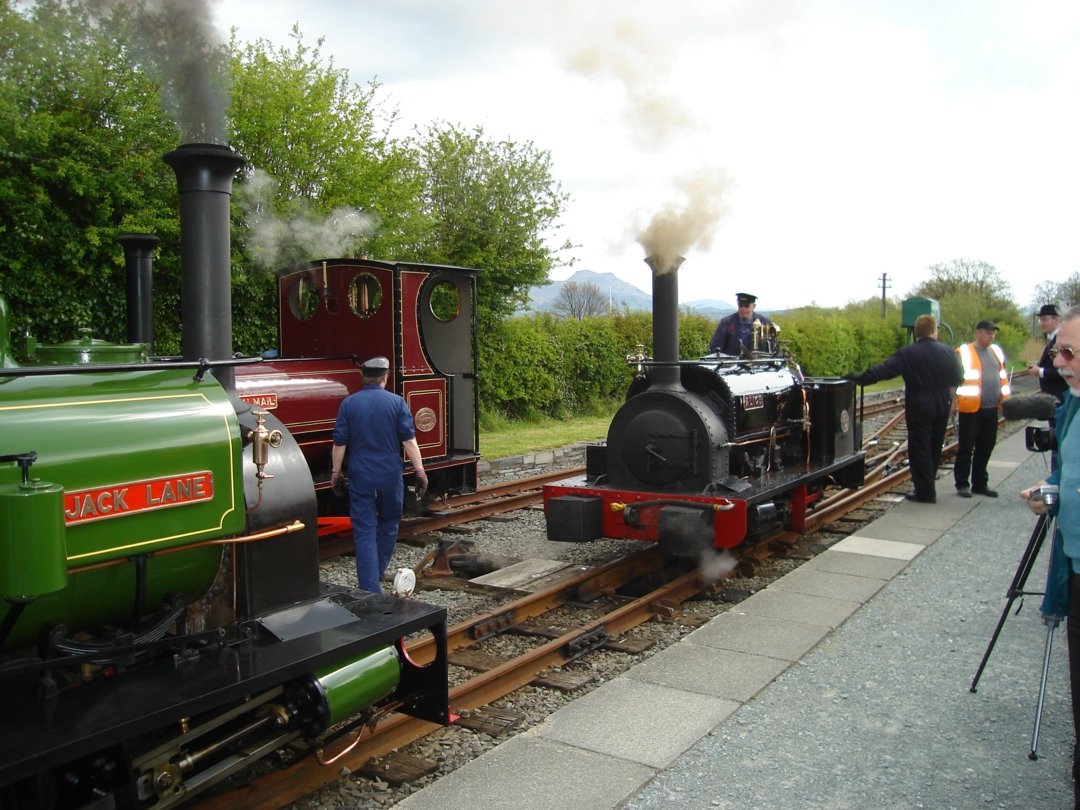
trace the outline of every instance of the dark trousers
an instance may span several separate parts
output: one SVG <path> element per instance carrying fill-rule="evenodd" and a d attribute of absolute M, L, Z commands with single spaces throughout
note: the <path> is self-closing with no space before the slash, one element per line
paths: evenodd
<path fill-rule="evenodd" d="M 950 396 L 948 392 L 936 392 L 932 391 L 916 392 L 909 391 L 905 404 L 909 465 L 916 498 L 927 500 L 936 496 L 935 479 L 940 460 L 947 424 L 950 405 Z"/>
<path fill-rule="evenodd" d="M 985 490 L 988 485 L 988 477 L 987 466 L 996 442 L 997 432 L 998 412 L 996 408 L 981 408 L 977 413 L 958 413 L 958 447 L 954 468 L 954 481 L 957 489 Z"/>
<path fill-rule="evenodd" d="M 404 482 L 399 473 L 384 482 L 384 486 L 379 488 L 364 480 L 359 475 L 351 476 L 349 488 L 350 514 L 354 538 L 355 562 L 359 589 L 381 594 L 380 578 L 388 566 L 395 548 L 403 507 Z"/>
<path fill-rule="evenodd" d="M 1069 586 L 1069 601 L 1067 629 L 1070 687 L 1074 726 L 1074 734 L 1080 740 L 1080 574 L 1071 572 Z M 1077 773 L 1076 753 L 1074 751 L 1074 779 Z"/>

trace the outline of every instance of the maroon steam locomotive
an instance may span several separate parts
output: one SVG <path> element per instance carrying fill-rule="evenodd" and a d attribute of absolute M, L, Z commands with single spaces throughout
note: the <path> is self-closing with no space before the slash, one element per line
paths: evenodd
<path fill-rule="evenodd" d="M 373 356 L 387 356 L 392 362 L 387 388 L 404 397 L 410 408 L 432 495 L 475 492 L 479 457 L 475 307 L 476 271 L 455 267 L 362 259 L 330 259 L 310 263 L 284 273 L 279 280 L 280 350 L 257 365 L 240 366 L 235 370 L 238 397 L 254 406 L 275 413 L 297 440 L 312 472 L 319 500 L 321 531 L 325 534 L 347 528 L 347 521 L 333 518 L 347 514 L 347 503 L 330 492 L 331 436 L 340 402 L 363 385 L 359 364 Z M 406 474 L 407 484 L 412 478 L 411 468 Z M 420 507 L 413 498 L 408 506 Z"/>

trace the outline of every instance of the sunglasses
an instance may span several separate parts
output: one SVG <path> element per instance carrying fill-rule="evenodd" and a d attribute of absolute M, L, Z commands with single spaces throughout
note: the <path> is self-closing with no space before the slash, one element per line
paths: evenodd
<path fill-rule="evenodd" d="M 1072 361 L 1076 355 L 1078 350 L 1074 348 L 1065 346 L 1051 348 L 1048 353 L 1051 359 L 1052 359 L 1059 355 L 1067 362 Z"/>

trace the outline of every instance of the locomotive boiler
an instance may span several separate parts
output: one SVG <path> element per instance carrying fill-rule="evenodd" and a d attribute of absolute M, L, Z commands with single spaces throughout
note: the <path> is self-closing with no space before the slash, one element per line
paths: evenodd
<path fill-rule="evenodd" d="M 624 403 L 612 420 L 605 443 L 587 446 L 585 477 L 544 487 L 547 533 L 550 540 L 586 541 L 604 537 L 655 541 L 666 554 L 695 558 L 709 548 L 734 548 L 779 527 L 802 531 L 809 507 L 820 498 L 826 483 L 852 488 L 862 485 L 864 465 L 854 414 L 854 385 L 845 379 L 803 377 L 798 367 L 770 347 L 738 358 L 713 353 L 694 361 L 679 361 L 677 271 L 683 259 L 667 263 L 650 256 L 653 280 L 653 359 L 640 354 L 627 358 L 637 369 Z"/>
<path fill-rule="evenodd" d="M 261 757 L 282 750 L 313 754 L 328 741 L 398 710 L 438 723 L 449 722 L 444 609 L 393 596 L 322 586 L 318 566 L 318 498 L 299 408 L 274 407 L 288 398 L 289 376 L 254 359 L 232 356 L 229 272 L 229 202 L 233 177 L 244 161 L 224 145 L 190 144 L 164 156 L 177 175 L 180 200 L 183 357 L 163 359 L 148 354 L 148 319 L 128 316 L 137 341 L 123 348 L 83 338 L 43 351 L 43 365 L 15 365 L 7 340 L 6 305 L 0 302 L 0 613 L 0 804 L 4 807 L 170 807 L 180 804 Z M 406 655 L 404 637 L 430 633 L 436 641 L 434 661 L 421 667 Z M 144 268 L 149 239 L 135 239 L 134 264 Z M 319 372 L 313 371 L 294 385 L 308 391 Z M 400 375 L 433 376 L 434 369 L 416 367 Z M 417 285 L 444 271 L 428 269 Z"/>

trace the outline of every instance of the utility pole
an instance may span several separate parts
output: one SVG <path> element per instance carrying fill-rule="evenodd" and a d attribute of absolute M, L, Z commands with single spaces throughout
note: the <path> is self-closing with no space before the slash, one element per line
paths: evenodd
<path fill-rule="evenodd" d="M 886 292 L 890 287 L 887 274 L 883 272 L 881 276 L 881 315 L 883 319 L 886 317 Z"/>

